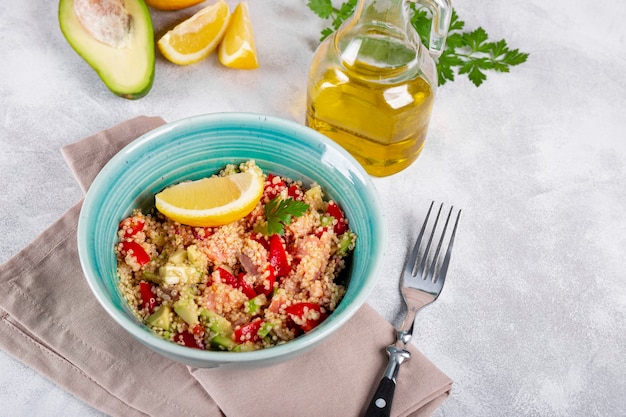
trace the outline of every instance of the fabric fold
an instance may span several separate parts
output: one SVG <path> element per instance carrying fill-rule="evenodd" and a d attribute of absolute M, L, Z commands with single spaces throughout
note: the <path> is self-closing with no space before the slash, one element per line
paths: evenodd
<path fill-rule="evenodd" d="M 90 291 L 82 272 L 77 252 L 76 229 L 81 203 L 80 201 L 18 254 L 0 266 L 0 347 L 7 352 L 92 406 L 112 416 L 206 416 L 213 417 L 278 416 L 361 415 L 386 365 L 385 345 L 393 341 L 393 327 L 366 303 L 349 322 L 326 342 L 301 356 L 279 365 L 246 370 L 228 368 L 193 369 L 167 359 L 143 346 L 122 329 L 106 314 Z M 108 160 L 134 139 L 165 123 L 162 118 L 140 116 L 62 148 L 62 154 L 83 190 L 87 191 L 91 183 Z M 446 399 L 451 387 L 451 381 L 411 345 L 412 358 L 401 368 L 392 412 L 394 416 L 428 417 Z"/>

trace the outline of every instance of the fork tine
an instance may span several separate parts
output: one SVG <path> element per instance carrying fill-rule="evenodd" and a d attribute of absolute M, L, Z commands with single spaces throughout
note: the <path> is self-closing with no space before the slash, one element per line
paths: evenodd
<path fill-rule="evenodd" d="M 418 268 L 417 272 L 413 276 L 419 275 L 419 279 L 431 279 L 433 278 L 428 276 L 424 277 L 423 274 L 425 269 L 428 256 L 432 242 L 436 232 L 437 227 L 443 206 L 443 202 L 439 207 L 434 223 L 427 245 L 425 249 Z M 425 222 L 425 225 L 428 220 L 428 215 Z"/>
<path fill-rule="evenodd" d="M 408 272 L 414 277 L 417 275 L 415 270 L 418 260 L 419 250 L 424 233 L 434 204 L 434 201 L 432 201 L 427 213 L 426 218 L 422 226 L 410 255 L 406 261 L 405 266 L 405 273 Z"/>
<path fill-rule="evenodd" d="M 439 271 L 439 278 L 441 278 L 442 282 L 444 281 L 447 273 L 447 271 L 450 261 L 454 241 L 461 213 L 462 210 L 459 210 L 457 214 L 454 226 L 446 252 L 442 265 Z"/>
<path fill-rule="evenodd" d="M 449 211 L 438 243 L 437 248 L 432 260 L 426 279 L 432 279 L 433 282 L 437 282 L 439 278 L 445 279 L 445 275 L 442 277 L 440 277 L 441 273 L 441 268 L 439 271 L 439 275 L 436 275 L 436 267 L 438 262 L 441 249 L 446 233 L 449 223 L 454 208 L 452 205 Z M 453 237 L 450 238 L 453 240 Z"/>

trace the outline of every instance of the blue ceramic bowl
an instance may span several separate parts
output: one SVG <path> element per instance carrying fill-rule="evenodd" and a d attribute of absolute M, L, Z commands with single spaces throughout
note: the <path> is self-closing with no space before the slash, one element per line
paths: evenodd
<path fill-rule="evenodd" d="M 242 113 L 218 113 L 188 118 L 164 125 L 142 136 L 124 148 L 104 167 L 90 187 L 81 210 L 78 226 L 78 250 L 81 264 L 91 290 L 109 315 L 123 328 L 145 345 L 167 357 L 195 367 L 214 367 L 226 364 L 249 366 L 267 365 L 289 359 L 315 346 L 341 327 L 365 302 L 379 273 L 385 238 L 384 222 L 379 198 L 369 176 L 345 150 L 317 132 L 297 123 L 273 117 Z M 136 208 L 149 209 L 154 206 L 154 195 L 167 186 L 186 180 L 194 180 L 214 174 L 227 164 L 241 162 L 252 159 L 266 172 L 274 172 L 308 184 L 314 181 L 322 186 L 328 198 L 334 199 L 343 207 L 352 229 L 359 236 L 349 271 L 349 281 L 346 294 L 337 309 L 318 328 L 283 345 L 253 352 L 231 352 L 205 351 L 183 347 L 159 338 L 133 316 L 117 286 L 115 246 L 118 223 Z"/>

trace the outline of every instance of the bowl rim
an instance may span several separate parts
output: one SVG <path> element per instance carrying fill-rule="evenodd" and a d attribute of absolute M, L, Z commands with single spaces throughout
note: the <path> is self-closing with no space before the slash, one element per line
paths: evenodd
<path fill-rule="evenodd" d="M 338 144 L 315 130 L 291 120 L 263 114 L 244 112 L 216 112 L 182 118 L 162 125 L 143 134 L 120 149 L 105 165 L 94 179 L 84 198 L 78 221 L 77 232 L 78 255 L 83 273 L 92 293 L 107 313 L 126 331 L 146 345 L 159 352 L 167 352 L 168 358 L 173 356 L 196 362 L 233 363 L 244 363 L 271 360 L 303 350 L 316 345 L 347 322 L 365 303 L 376 283 L 383 261 L 382 255 L 387 236 L 385 218 L 380 197 L 371 178 L 357 160 Z M 350 161 L 352 168 L 359 174 L 370 193 L 367 197 L 371 207 L 372 218 L 377 219 L 373 224 L 374 234 L 377 238 L 373 244 L 376 251 L 381 254 L 370 261 L 371 265 L 361 291 L 354 298 L 350 308 L 341 311 L 339 315 L 334 317 L 334 327 L 320 326 L 312 331 L 286 343 L 261 350 L 242 352 L 203 350 L 188 348 L 160 338 L 150 332 L 142 331 L 137 320 L 129 317 L 118 309 L 108 297 L 92 271 L 92 263 L 85 257 L 89 241 L 89 226 L 86 213 L 92 210 L 94 195 L 110 175 L 118 171 L 128 157 L 140 151 L 152 142 L 177 129 L 216 123 L 221 124 L 226 122 L 235 123 L 246 122 L 269 128 L 273 126 L 284 126 L 298 133 L 298 140 L 321 143 L 337 152 Z"/>

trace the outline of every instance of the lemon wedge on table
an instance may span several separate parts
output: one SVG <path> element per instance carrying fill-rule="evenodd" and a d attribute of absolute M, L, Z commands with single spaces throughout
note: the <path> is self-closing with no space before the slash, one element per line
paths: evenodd
<path fill-rule="evenodd" d="M 182 224 L 199 227 L 207 227 L 220 226 L 243 218 L 253 210 L 261 198 L 264 188 L 264 176 L 260 170 L 253 168 L 243 172 L 221 177 L 213 177 L 181 183 L 167 188 L 155 196 L 157 210 L 169 218 Z"/>
<path fill-rule="evenodd" d="M 232 15 L 227 29 L 223 39 L 219 46 L 218 53 L 218 59 L 224 66 L 239 69 L 254 69 L 259 67 L 258 59 L 254 35 L 247 2 L 241 2 L 236 7 Z"/>
<path fill-rule="evenodd" d="M 156 9 L 163 10 L 179 10 L 185 8 L 190 7 L 203 2 L 204 0 L 146 0 L 147 5 Z"/>
<path fill-rule="evenodd" d="M 202 9 L 163 35 L 159 40 L 157 44 L 160 51 L 169 61 L 179 65 L 186 65 L 195 63 L 205 58 L 216 49 L 224 35 L 230 19 L 230 11 L 228 5 L 224 0 L 220 0 L 216 3 Z"/>

